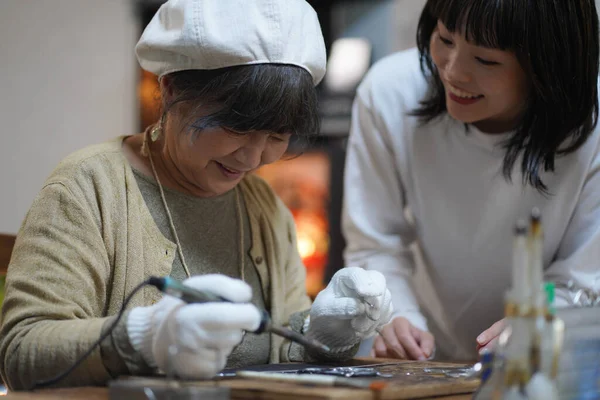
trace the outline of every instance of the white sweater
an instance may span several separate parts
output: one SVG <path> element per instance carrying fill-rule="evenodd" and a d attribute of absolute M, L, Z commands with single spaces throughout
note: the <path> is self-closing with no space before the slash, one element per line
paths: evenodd
<path fill-rule="evenodd" d="M 420 69 L 417 49 L 412 49 L 386 57 L 373 66 L 358 90 L 354 105 L 346 165 L 343 227 L 347 242 L 345 254 L 347 266 L 361 266 L 383 272 L 392 295 L 396 316 L 404 316 L 418 327 L 435 332 L 437 348 L 453 358 L 476 358 L 475 341 L 478 334 L 503 317 L 504 293 L 511 285 L 513 227 L 518 218 L 527 218 L 533 206 L 540 207 L 545 234 L 543 257 L 546 280 L 564 284 L 571 280 L 581 287 L 600 291 L 600 180 L 599 127 L 577 152 L 557 159 L 555 173 L 542 173 L 542 179 L 553 195 L 546 197 L 530 186 L 523 185 L 519 159 L 511 183 L 502 174 L 503 149 L 497 144 L 511 134 L 487 135 L 470 125 L 467 133 L 464 124 L 445 115 L 421 126 L 416 117 L 406 115 L 426 96 L 427 85 Z M 414 269 L 414 260 L 409 245 L 417 243 L 423 254 L 425 268 L 442 307 L 443 322 L 424 318 L 427 304 L 419 306 L 416 295 L 411 277 Z M 559 307 L 572 303 L 572 293 L 558 287 L 556 303 Z"/>

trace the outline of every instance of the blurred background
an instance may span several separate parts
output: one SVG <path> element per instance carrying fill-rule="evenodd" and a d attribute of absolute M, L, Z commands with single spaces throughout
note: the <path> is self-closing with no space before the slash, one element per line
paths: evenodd
<path fill-rule="evenodd" d="M 134 55 L 134 46 L 143 29 L 163 1 L 153 0 L 1 0 L 0 8 L 0 166 L 0 269 L 6 269 L 9 250 L 26 212 L 47 176 L 62 158 L 77 149 L 121 135 L 137 133 L 157 119 L 157 78 L 140 70 Z M 290 147 L 290 155 L 302 154 L 284 162 L 285 168 L 266 167 L 257 172 L 269 181 L 293 212 L 298 230 L 298 246 L 308 271 L 307 289 L 313 297 L 342 265 L 343 240 L 339 227 L 345 142 L 349 127 L 350 109 L 356 86 L 371 63 L 393 52 L 414 46 L 415 28 L 424 0 L 311 0 L 322 24 L 329 58 L 328 74 L 319 89 L 322 118 L 321 137 L 307 145 Z"/>

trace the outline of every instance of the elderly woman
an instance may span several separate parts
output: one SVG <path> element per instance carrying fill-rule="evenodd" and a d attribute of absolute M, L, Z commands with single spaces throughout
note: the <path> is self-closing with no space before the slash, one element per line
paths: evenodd
<path fill-rule="evenodd" d="M 391 314 L 390 295 L 382 275 L 357 268 L 342 269 L 311 305 L 305 291 L 305 270 L 296 248 L 295 227 L 290 213 L 268 186 L 251 172 L 282 157 L 292 136 L 316 134 L 318 127 L 315 88 L 325 70 L 324 44 L 315 12 L 304 0 L 172 0 L 163 5 L 146 29 L 135 50 L 142 67 L 159 76 L 164 112 L 161 119 L 144 133 L 125 137 L 81 150 L 63 160 L 44 185 L 23 222 L 8 271 L 0 344 L 2 377 L 11 389 L 27 389 L 68 369 L 93 349 L 81 364 L 52 384 L 61 386 L 100 385 L 120 375 L 147 375 L 171 370 L 184 378 L 210 378 L 223 368 L 296 360 L 341 360 L 353 357 L 360 341 L 388 322 Z M 146 286 L 125 305 L 126 296 L 151 276 L 170 276 L 193 288 L 209 290 L 234 302 L 189 304 Z M 267 309 L 274 324 L 288 326 L 331 347 L 329 352 L 310 351 L 270 334 L 245 334 L 260 326 L 260 309 Z M 180 350 L 176 357 L 168 357 L 173 346 Z M 126 312 L 117 318 L 124 305 Z"/>

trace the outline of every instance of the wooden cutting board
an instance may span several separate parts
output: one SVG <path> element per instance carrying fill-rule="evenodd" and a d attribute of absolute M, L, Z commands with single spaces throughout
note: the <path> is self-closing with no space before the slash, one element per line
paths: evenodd
<path fill-rule="evenodd" d="M 325 400 L 383 400 L 422 399 L 461 394 L 466 394 L 465 399 L 470 398 L 469 394 L 475 391 L 479 384 L 479 380 L 475 378 L 450 377 L 439 371 L 431 372 L 426 369 L 453 369 L 465 367 L 467 364 L 456 364 L 429 362 L 393 361 L 385 360 L 386 364 L 372 367 L 385 374 L 391 374 L 392 378 L 385 378 L 385 386 L 379 386 L 375 389 L 362 389 L 354 388 L 321 386 L 284 382 L 278 382 L 255 379 L 228 378 L 216 381 L 200 382 L 188 382 L 184 385 L 201 386 L 222 386 L 231 388 L 231 399 L 306 400 L 310 399 Z M 375 362 L 382 363 L 382 360 L 354 360 L 343 365 L 369 365 Z"/>
<path fill-rule="evenodd" d="M 470 366 L 465 364 L 456 364 L 425 362 L 404 362 L 388 366 L 376 367 L 379 372 L 394 375 L 390 380 L 390 384 L 384 388 L 378 398 L 383 399 L 415 399 L 419 398 L 473 393 L 478 387 L 480 382 L 478 378 L 454 377 L 446 375 L 443 370 L 451 371 Z"/>

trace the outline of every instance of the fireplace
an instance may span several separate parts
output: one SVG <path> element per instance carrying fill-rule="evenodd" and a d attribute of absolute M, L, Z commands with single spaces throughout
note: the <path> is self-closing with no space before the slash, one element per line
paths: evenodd
<path fill-rule="evenodd" d="M 329 201 L 329 174 L 330 164 L 328 155 L 325 151 L 314 149 L 292 158 L 287 157 L 275 163 L 261 167 L 256 173 L 267 181 L 291 212 L 296 224 L 297 247 L 307 271 L 307 292 L 314 297 L 322 289 L 324 272 L 327 262 L 329 247 L 329 225 L 327 208 Z"/>
<path fill-rule="evenodd" d="M 299 252 L 306 268 L 307 275 L 306 290 L 312 298 L 326 285 L 333 273 L 343 266 L 342 253 L 344 242 L 340 229 L 343 170 L 346 137 L 348 133 L 352 93 L 332 96 L 321 85 L 316 89 L 319 91 L 322 129 L 320 137 L 310 140 L 308 144 L 292 141 L 287 154 L 278 162 L 261 168 L 255 173 L 267 181 L 291 212 L 294 218 Z M 159 119 L 159 95 L 157 78 L 152 74 L 139 69 L 138 98 L 140 106 L 139 123 L 140 131 Z M 317 12 L 323 31 L 327 49 L 331 48 L 331 10 L 336 1 L 330 0 L 309 1 Z M 163 1 L 159 0 L 139 0 L 136 4 L 136 11 L 142 28 L 146 26 Z"/>

